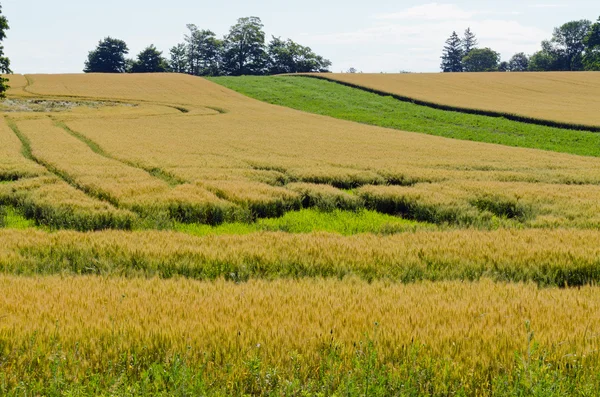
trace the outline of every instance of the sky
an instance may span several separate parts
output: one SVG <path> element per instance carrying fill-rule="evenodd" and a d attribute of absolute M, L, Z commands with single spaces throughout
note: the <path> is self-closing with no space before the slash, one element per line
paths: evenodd
<path fill-rule="evenodd" d="M 481 47 L 489 47 L 501 53 L 503 61 L 518 52 L 533 53 L 539 49 L 541 41 L 551 37 L 553 28 L 571 20 L 587 19 L 595 21 L 600 17 L 600 7 L 597 0 L 515 0 L 493 1 L 473 0 L 435 1 L 373 0 L 304 0 L 300 1 L 232 0 L 227 1 L 181 0 L 52 0 L 0 0 L 3 14 L 7 17 L 11 28 L 3 44 L 14 73 L 81 73 L 88 53 L 106 36 L 122 39 L 128 44 L 131 58 L 152 43 L 167 56 L 171 47 L 183 41 L 187 24 L 195 24 L 201 29 L 209 29 L 222 37 L 240 17 L 256 16 L 261 18 L 268 38 L 273 35 L 293 40 L 312 49 L 333 62 L 332 72 L 345 71 L 352 67 L 363 72 L 438 72 L 443 44 L 454 30 L 461 34 L 468 26 L 476 34 Z"/>

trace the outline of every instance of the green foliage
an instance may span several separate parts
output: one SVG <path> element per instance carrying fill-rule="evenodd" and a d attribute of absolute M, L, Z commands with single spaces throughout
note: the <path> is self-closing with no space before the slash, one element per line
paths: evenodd
<path fill-rule="evenodd" d="M 187 59 L 186 57 L 187 53 L 187 49 L 186 44 L 180 43 L 170 49 L 169 70 L 174 73 L 187 73 Z"/>
<path fill-rule="evenodd" d="M 229 74 L 236 76 L 245 75 L 254 75 L 263 74 L 266 66 L 267 58 L 265 43 L 265 34 L 263 30 L 264 26 L 259 17 L 246 17 L 238 19 L 237 23 L 233 25 L 225 38 L 224 47 L 224 56 L 225 68 Z"/>
<path fill-rule="evenodd" d="M 175 228 L 179 231 L 198 236 L 213 235 L 236 235 L 264 231 L 281 231 L 291 233 L 302 233 L 323 232 L 338 233 L 344 235 L 352 235 L 364 233 L 382 234 L 386 235 L 426 229 L 435 229 L 433 225 L 406 220 L 398 217 L 382 214 L 374 211 L 362 210 L 355 212 L 338 210 L 327 212 L 311 209 L 304 209 L 299 211 L 289 212 L 279 218 L 260 219 L 253 223 L 229 223 L 217 226 L 213 226 L 198 224 L 177 224 Z"/>
<path fill-rule="evenodd" d="M 462 40 L 458 36 L 456 32 L 453 32 L 451 36 L 447 39 L 446 44 L 444 48 L 442 57 L 441 70 L 444 72 L 463 72 L 462 59 L 464 55 Z"/>
<path fill-rule="evenodd" d="M 98 47 L 89 53 L 85 66 L 85 73 L 121 73 L 125 72 L 142 73 L 164 72 L 185 73 L 197 76 L 244 75 L 257 75 L 306 72 L 327 72 L 332 62 L 314 53 L 309 47 L 303 46 L 291 40 L 283 40 L 274 37 L 267 49 L 262 21 L 257 17 L 240 18 L 223 39 L 218 38 L 212 30 L 199 29 L 195 24 L 187 24 L 189 33 L 185 35 L 185 41 L 176 45 L 170 49 L 168 60 L 164 59 L 154 46 L 150 46 L 138 55 L 137 60 L 125 59 L 128 50 L 125 42 L 108 37 L 99 43 Z"/>
<path fill-rule="evenodd" d="M 21 229 L 26 229 L 30 228 L 35 227 L 35 222 L 24 217 L 25 216 L 12 207 L 0 206 L 0 228 Z"/>
<path fill-rule="evenodd" d="M 268 46 L 268 53 L 269 57 L 268 64 L 268 70 L 270 74 L 298 73 L 315 72 L 327 72 L 331 62 L 317 55 L 308 47 L 300 45 L 289 39 L 286 41 L 274 36 Z"/>
<path fill-rule="evenodd" d="M 510 59 L 508 69 L 512 72 L 523 72 L 528 70 L 530 61 L 528 56 L 525 53 L 521 52 L 516 54 Z"/>
<path fill-rule="evenodd" d="M 222 74 L 223 41 L 216 38 L 215 33 L 209 30 L 200 30 L 196 25 L 188 24 L 189 34 L 185 36 L 185 49 L 186 53 L 185 58 L 187 63 L 186 67 L 187 73 L 200 76 L 217 76 Z M 178 53 L 172 54 L 172 57 Z"/>
<path fill-rule="evenodd" d="M 590 30 L 588 34 L 584 40 L 585 50 L 585 54 L 583 60 L 585 70 L 594 71 L 600 71 L 600 17 L 597 22 L 591 26 Z"/>
<path fill-rule="evenodd" d="M 584 69 L 584 65 L 593 65 L 593 56 L 586 59 L 585 55 L 586 47 L 585 41 L 590 33 L 592 26 L 590 20 L 580 20 L 578 21 L 572 21 L 555 28 L 551 40 L 544 40 L 541 44 L 541 50 L 533 54 L 530 59 L 528 70 L 533 71 L 579 71 Z"/>
<path fill-rule="evenodd" d="M 565 70 L 576 71 L 583 70 L 582 58 L 585 47 L 584 41 L 588 35 L 592 24 L 590 20 L 580 20 L 566 23 L 559 27 L 555 28 L 551 42 L 554 44 L 556 52 L 564 58 L 565 66 Z"/>
<path fill-rule="evenodd" d="M 0 44 L 0 73 L 3 74 L 8 74 L 12 73 L 10 66 L 10 61 L 8 57 L 4 56 L 4 46 Z M 0 43 L 6 38 L 6 32 L 9 28 L 8 21 L 6 17 L 2 15 L 2 8 L 0 4 Z M 5 93 L 9 87 L 7 86 L 8 79 L 0 76 L 0 99 L 5 98 Z"/>
<path fill-rule="evenodd" d="M 211 80 L 254 98 L 270 103 L 309 112 L 367 124 L 452 138 L 547 150 L 566 153 L 600 157 L 600 135 L 596 133 L 563 129 L 530 124 L 498 118 L 444 111 L 397 100 L 391 97 L 385 97 L 332 82 L 304 77 L 220 77 Z"/>
<path fill-rule="evenodd" d="M 125 73 L 127 68 L 127 63 L 125 59 L 125 55 L 128 54 L 128 47 L 124 41 L 108 37 L 100 41 L 96 49 L 89 52 L 84 71 L 86 73 Z"/>
<path fill-rule="evenodd" d="M 154 45 L 151 45 L 138 54 L 137 58 L 131 66 L 130 73 L 156 73 L 165 72 L 168 66 L 166 60 L 162 56 L 162 52 L 158 51 Z"/>
<path fill-rule="evenodd" d="M 463 68 L 465 72 L 490 72 L 498 70 L 500 59 L 500 54 L 488 48 L 484 48 L 482 49 L 472 49 L 467 55 L 462 58 Z"/>
<path fill-rule="evenodd" d="M 546 51 L 541 50 L 535 53 L 530 57 L 530 61 L 528 66 L 528 70 L 536 72 L 545 71 L 557 70 L 557 58 L 552 54 Z"/>

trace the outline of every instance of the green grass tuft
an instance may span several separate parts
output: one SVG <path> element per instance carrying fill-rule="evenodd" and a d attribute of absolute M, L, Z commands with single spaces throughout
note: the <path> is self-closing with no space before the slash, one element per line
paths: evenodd
<path fill-rule="evenodd" d="M 31 228 L 36 226 L 34 221 L 26 218 L 23 214 L 11 207 L 7 207 L 3 208 L 0 208 L 0 218 L 4 217 L 3 220 L 0 220 L 0 225 L 6 228 L 15 229 L 26 229 Z"/>
<path fill-rule="evenodd" d="M 338 233 L 344 235 L 352 235 L 364 233 L 383 234 L 392 234 L 427 229 L 434 229 L 433 225 L 406 220 L 401 218 L 367 210 L 361 210 L 356 212 L 337 210 L 328 212 L 311 209 L 304 209 L 299 211 L 289 212 L 279 218 L 260 219 L 251 224 L 245 223 L 230 223 L 214 226 L 199 224 L 187 224 L 179 223 L 175 225 L 175 230 L 197 236 L 216 235 L 233 235 L 248 234 L 263 231 L 281 231 L 291 233 L 301 233 L 324 232 Z"/>

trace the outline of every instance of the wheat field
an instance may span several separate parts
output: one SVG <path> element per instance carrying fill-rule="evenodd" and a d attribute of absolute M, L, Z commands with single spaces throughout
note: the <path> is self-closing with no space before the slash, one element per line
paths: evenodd
<path fill-rule="evenodd" d="M 0 330 L 0 340 L 3 346 L 4 387 L 52 376 L 66 384 L 102 371 L 108 376 L 117 373 L 124 379 L 138 379 L 150 370 L 147 359 L 159 358 L 167 363 L 183 362 L 196 378 L 220 386 L 223 393 L 263 394 L 269 390 L 268 378 L 295 379 L 307 386 L 319 373 L 330 382 L 331 390 L 343 383 L 346 372 L 357 369 L 356 359 L 368 365 L 371 358 L 376 357 L 374 373 L 386 371 L 407 383 L 422 370 L 437 370 L 448 384 L 421 385 L 420 393 L 440 394 L 461 376 L 474 373 L 464 381 L 466 393 L 482 395 L 490 384 L 489 374 L 498 375 L 515 368 L 514 353 L 522 354 L 525 360 L 540 361 L 547 365 L 584 365 L 597 370 L 600 364 L 597 351 L 600 302 L 597 287 L 587 287 L 580 290 L 538 290 L 536 286 L 498 284 L 487 281 L 466 284 L 445 282 L 408 285 L 327 280 L 281 281 L 272 282 L 254 281 L 241 285 L 220 281 L 207 283 L 184 280 L 130 280 L 95 277 L 53 277 L 32 280 L 3 275 L 0 279 L 0 304 L 4 316 Z M 545 346 L 557 346 L 553 351 L 532 353 L 534 341 Z M 430 357 L 444 357 L 438 363 L 426 362 Z M 489 373 L 484 376 L 477 370 L 484 366 Z M 395 392 L 388 383 L 386 394 Z"/>
<path fill-rule="evenodd" d="M 437 395 L 589 395 L 600 385 L 598 351 L 600 259 L 600 158 L 450 139 L 371 126 L 320 116 L 256 101 L 205 79 L 175 74 L 137 75 L 90 75 L 10 75 L 9 103 L 0 127 L 0 395 Z M 260 222 L 275 222 L 289 215 L 305 216 L 307 231 L 295 233 L 293 228 L 249 229 Z M 342 215 L 349 233 L 316 231 L 319 214 Z M 385 223 L 373 229 L 369 213 L 407 223 L 403 226 Z M 32 222 L 19 231 L 4 218 L 13 213 Z M 585 119 L 561 121 L 595 123 L 596 112 L 578 108 Z M 227 235 L 194 235 L 194 230 L 232 229 Z M 492 85 L 479 87 L 479 96 L 488 98 Z M 507 96 L 523 94 L 505 85 Z M 555 99 L 540 93 L 550 107 Z M 571 82 L 562 94 L 572 95 Z"/>
<path fill-rule="evenodd" d="M 349 189 L 368 208 L 438 224 L 489 224 L 492 217 L 507 217 L 531 227 L 596 227 L 600 225 L 597 208 L 600 176 L 600 159 L 447 139 L 350 123 L 269 105 L 249 99 L 205 80 L 187 76 L 167 75 L 152 76 L 151 84 L 146 76 L 28 76 L 27 94 L 79 97 L 130 102 L 137 106 L 100 109 L 94 117 L 88 112 L 53 113 L 51 121 L 45 114 L 11 114 L 9 120 L 28 143 L 35 159 L 49 166 L 81 190 L 122 210 L 133 211 L 143 218 L 156 214 L 187 222 L 215 223 L 281 215 L 316 201 L 312 196 L 347 197 Z M 313 184 L 299 192 L 292 183 Z M 154 114 L 154 107 L 164 108 L 164 114 Z"/>
<path fill-rule="evenodd" d="M 600 106 L 600 75 L 595 72 L 570 73 L 566 72 L 516 72 L 514 73 L 449 73 L 427 74 L 375 74 L 351 73 L 315 74 L 320 77 L 364 87 L 383 92 L 437 104 L 460 108 L 481 110 L 522 116 L 530 118 L 577 125 L 600 126 L 600 114 L 596 111 Z"/>

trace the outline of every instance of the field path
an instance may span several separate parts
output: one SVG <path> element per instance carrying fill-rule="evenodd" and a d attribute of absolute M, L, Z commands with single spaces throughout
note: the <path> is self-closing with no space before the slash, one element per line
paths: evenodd
<path fill-rule="evenodd" d="M 55 125 L 61 128 L 74 137 L 78 139 L 85 144 L 95 153 L 103 157 L 120 162 L 130 167 L 138 168 L 145 171 L 153 177 L 157 178 L 167 183 L 172 186 L 182 185 L 188 182 L 169 173 L 157 167 L 149 167 L 126 160 L 118 158 L 108 153 L 98 144 L 84 135 L 71 129 L 66 123 L 55 119 Z"/>

